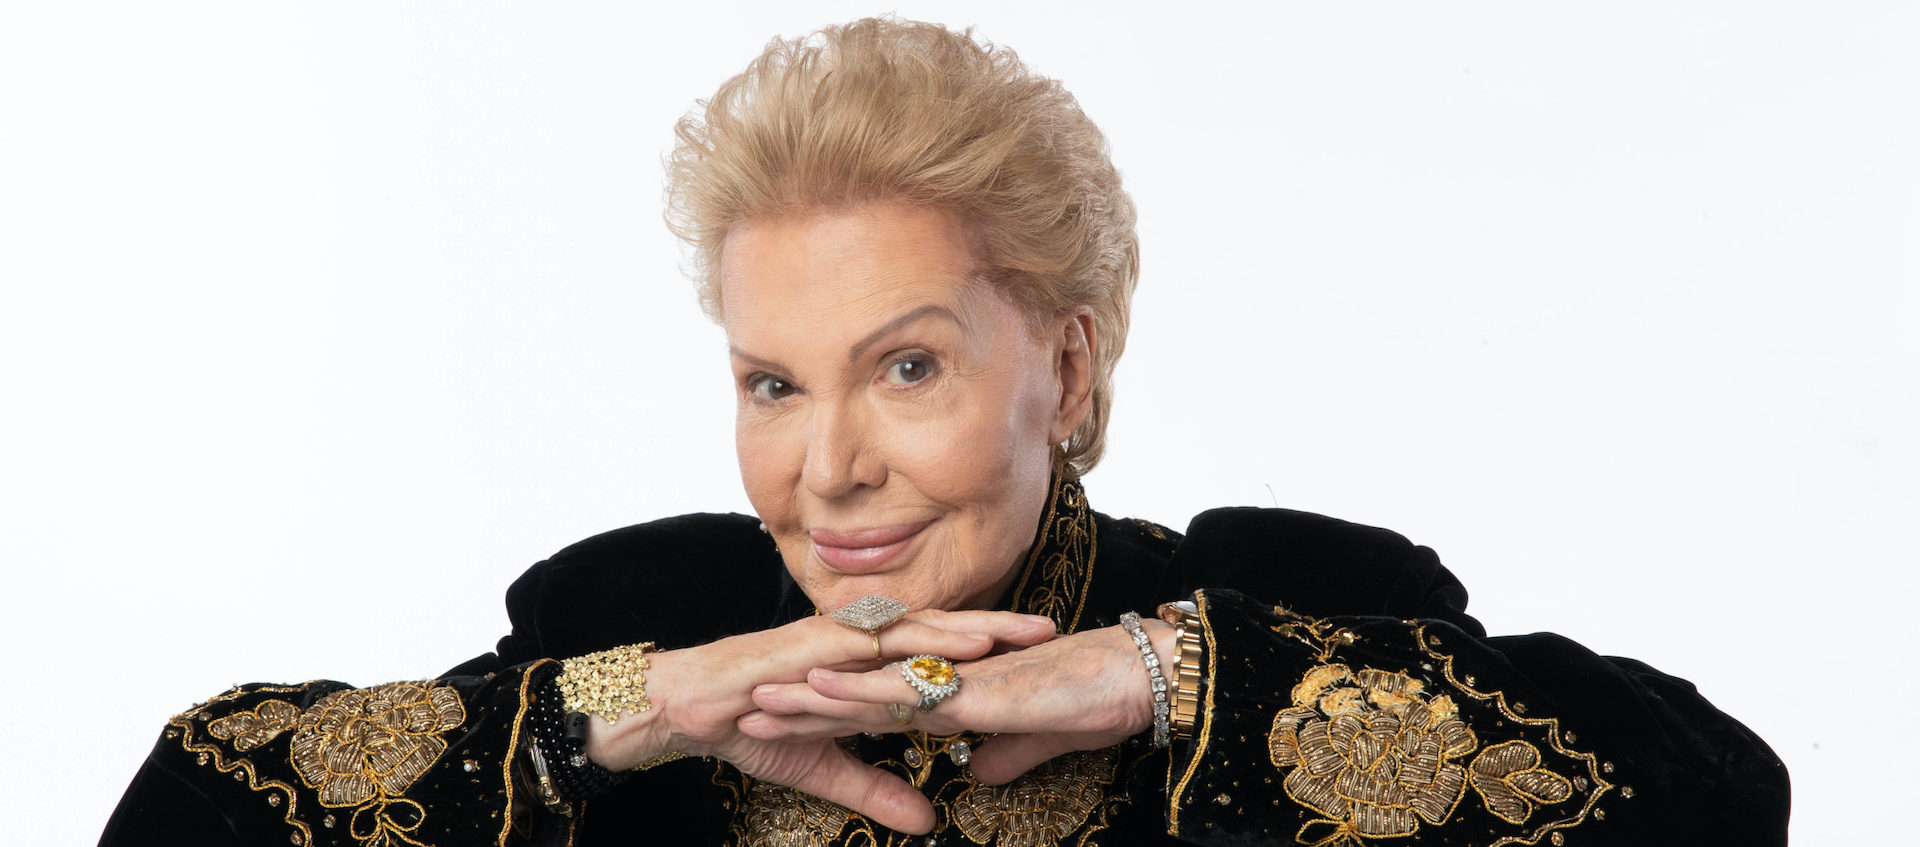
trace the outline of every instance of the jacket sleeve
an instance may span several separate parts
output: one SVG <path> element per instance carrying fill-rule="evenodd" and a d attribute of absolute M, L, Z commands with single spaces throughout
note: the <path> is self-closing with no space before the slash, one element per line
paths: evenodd
<path fill-rule="evenodd" d="M 564 843 L 568 823 L 546 813 L 528 791 L 515 788 L 514 775 L 520 728 L 530 697 L 525 685 L 534 663 L 487 673 L 355 688 L 332 680 L 288 685 L 253 684 L 236 687 L 172 718 L 105 828 L 101 845 L 206 844 L 352 845 Z"/>
<path fill-rule="evenodd" d="M 512 630 L 495 649 L 430 680 L 398 682 L 359 688 L 335 681 L 238 686 L 172 718 L 105 828 L 102 846 L 284 844 L 353 847 L 468 844 L 565 844 L 589 828 L 625 825 L 624 819 L 672 805 L 690 832 L 709 823 L 699 816 L 710 787 L 698 759 L 672 763 L 638 775 L 595 804 L 595 813 L 563 817 L 545 810 L 530 787 L 515 781 L 526 759 L 522 726 L 532 699 L 528 675 L 553 660 L 645 640 L 678 647 L 754 626 L 747 618 L 714 621 L 685 610 L 686 580 L 738 581 L 741 567 L 764 568 L 767 547 L 749 518 L 692 514 L 615 531 L 582 541 L 529 569 L 507 592 Z M 770 599 L 744 595 L 734 616 L 767 615 Z M 663 832 L 656 815 L 650 831 Z"/>
<path fill-rule="evenodd" d="M 1430 551 L 1389 532 L 1294 513 L 1234 519 L 1225 535 L 1196 526 L 1179 552 L 1202 585 L 1232 585 L 1197 591 L 1206 653 L 1201 708 L 1193 739 L 1176 745 L 1166 787 L 1168 832 L 1200 845 L 1287 842 L 1354 847 L 1365 844 L 1616 844 L 1695 843 L 1785 844 L 1789 791 L 1785 768 L 1761 739 L 1703 699 L 1690 684 L 1632 660 L 1600 656 L 1552 633 L 1490 638 L 1464 611 L 1466 592 Z M 1288 553 L 1276 553 L 1267 532 L 1283 527 Z M 1311 562 L 1275 562 L 1287 556 L 1308 556 Z"/>

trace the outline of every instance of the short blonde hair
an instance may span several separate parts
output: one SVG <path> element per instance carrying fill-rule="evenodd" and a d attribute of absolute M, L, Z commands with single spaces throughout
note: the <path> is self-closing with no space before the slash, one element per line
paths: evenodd
<path fill-rule="evenodd" d="M 972 230 L 985 279 L 1026 308 L 1039 325 L 1074 308 L 1090 307 L 1095 327 L 1094 383 L 1090 415 L 1067 443 L 1067 461 L 1074 474 L 1090 470 L 1102 456 L 1112 394 L 1112 371 L 1124 347 L 1139 262 L 1134 208 L 1108 155 L 1105 138 L 1059 82 L 1032 73 L 1012 51 L 934 24 L 870 17 L 793 40 L 774 39 L 750 65 L 678 123 L 676 148 L 668 161 L 667 214 L 668 227 L 693 248 L 693 271 L 704 311 L 717 322 L 725 314 L 717 274 L 726 234 L 737 221 L 809 208 L 836 208 L 879 199 L 950 210 Z"/>

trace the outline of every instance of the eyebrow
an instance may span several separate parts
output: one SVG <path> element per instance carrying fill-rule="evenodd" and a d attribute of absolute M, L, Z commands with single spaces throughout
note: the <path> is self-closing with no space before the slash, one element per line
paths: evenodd
<path fill-rule="evenodd" d="M 849 362 L 857 361 L 866 350 L 892 332 L 927 317 L 936 315 L 945 317 L 964 330 L 966 326 L 954 312 L 943 306 L 926 304 L 894 319 L 870 334 L 850 349 Z"/>
<path fill-rule="evenodd" d="M 866 350 L 889 334 L 915 322 L 931 316 L 943 316 L 964 330 L 966 325 L 955 312 L 941 305 L 925 305 L 893 319 L 858 342 L 849 351 L 849 362 L 857 361 Z M 737 346 L 729 345 L 730 354 L 759 368 L 777 371 L 781 368 L 774 363 L 747 353 Z"/>

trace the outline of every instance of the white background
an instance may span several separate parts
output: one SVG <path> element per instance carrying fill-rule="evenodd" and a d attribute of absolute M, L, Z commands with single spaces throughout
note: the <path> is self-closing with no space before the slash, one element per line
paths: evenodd
<path fill-rule="evenodd" d="M 1435 548 L 1475 593 L 1473 609 L 1494 632 L 1556 631 L 1685 677 L 1775 745 L 1794 773 L 1796 844 L 1840 844 L 1893 831 L 1919 788 L 1903 726 L 1916 697 L 1911 629 L 1920 419 L 1920 16 L 1906 3 L 1309 4 L 1044 4 L 900 4 L 903 15 L 967 24 L 1067 83 L 1106 132 L 1140 211 L 1145 263 L 1107 463 L 1088 479 L 1095 507 L 1176 525 L 1210 505 L 1281 504 L 1391 527 Z M 660 212 L 661 161 L 674 120 L 777 35 L 883 10 L 870 5 L 783 2 L 661 12 L 630 4 L 12 4 L 0 17 L 0 428 L 6 753 L 0 788 L 10 844 L 90 843 L 168 715 L 235 682 L 333 677 L 363 684 L 430 675 L 488 648 L 506 629 L 500 594 L 529 563 L 596 531 L 688 510 L 746 510 L 730 448 L 731 406 L 721 336 L 698 316 Z"/>

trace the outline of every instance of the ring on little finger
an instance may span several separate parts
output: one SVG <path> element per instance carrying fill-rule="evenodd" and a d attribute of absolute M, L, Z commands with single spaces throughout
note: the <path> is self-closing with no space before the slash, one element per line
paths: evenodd
<path fill-rule="evenodd" d="M 914 708 L 923 713 L 931 712 L 940 702 L 956 693 L 960 686 L 960 679 L 954 666 L 948 659 L 930 655 L 918 655 L 898 664 L 903 678 L 921 694 L 920 703 Z"/>

